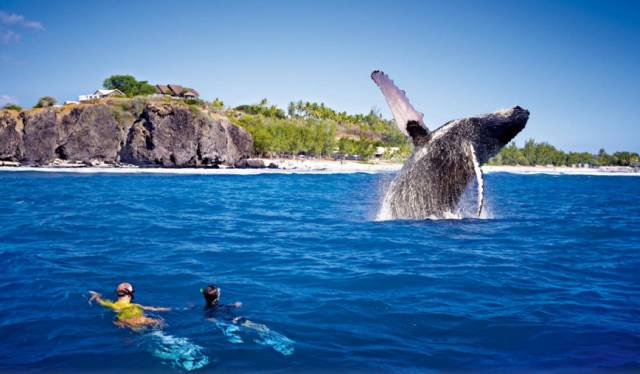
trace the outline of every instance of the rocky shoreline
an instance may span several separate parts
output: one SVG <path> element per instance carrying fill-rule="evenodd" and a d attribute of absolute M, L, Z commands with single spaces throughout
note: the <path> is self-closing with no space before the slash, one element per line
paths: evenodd
<path fill-rule="evenodd" d="M 0 112 L 0 161 L 6 166 L 54 166 L 58 165 L 101 166 L 117 167 L 131 165 L 139 167 L 218 167 L 223 165 L 233 167 L 257 167 L 249 160 L 254 140 L 246 130 L 232 123 L 226 118 L 195 110 L 180 102 L 160 102 L 148 101 L 138 110 L 133 107 L 118 107 L 104 103 L 86 104 L 55 108 L 35 109 L 21 112 L 6 110 Z"/>

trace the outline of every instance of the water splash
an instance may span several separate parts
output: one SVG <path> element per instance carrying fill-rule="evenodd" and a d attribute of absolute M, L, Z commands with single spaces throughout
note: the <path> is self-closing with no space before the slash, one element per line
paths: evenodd
<path fill-rule="evenodd" d="M 209 364 L 209 358 L 204 353 L 204 348 L 191 342 L 187 339 L 166 334 L 160 330 L 155 330 L 148 335 L 152 338 L 151 353 L 156 357 L 160 358 L 162 362 L 174 368 L 189 371 L 199 369 Z"/>
<path fill-rule="evenodd" d="M 390 199 L 388 191 L 393 188 L 394 178 L 384 178 L 380 180 L 379 189 L 379 196 L 382 198 L 379 203 L 379 208 L 375 216 L 375 221 L 386 221 L 394 219 L 391 209 L 390 204 Z"/>
<path fill-rule="evenodd" d="M 470 143 L 469 153 L 474 165 L 475 178 L 468 183 L 455 211 L 443 211 L 439 216 L 433 215 L 423 218 L 426 220 L 458 220 L 471 218 L 482 219 L 489 219 L 494 218 L 485 196 L 484 181 L 482 170 L 477 159 L 473 147 Z M 380 179 L 378 190 L 379 190 L 378 210 L 374 213 L 374 221 L 388 221 L 398 219 L 392 214 L 391 203 L 391 197 L 388 192 L 394 187 L 395 178 L 391 175 L 386 175 Z"/>
<path fill-rule="evenodd" d="M 266 325 L 253 322 L 243 317 L 235 317 L 231 323 L 219 319 L 213 318 L 207 319 L 216 325 L 221 332 L 226 336 L 229 342 L 239 344 L 245 341 L 241 335 L 247 338 L 253 336 L 253 341 L 261 345 L 268 346 L 272 348 L 276 351 L 286 356 L 293 354 L 295 350 L 294 346 L 295 342 L 287 337 L 273 330 L 269 329 Z"/>

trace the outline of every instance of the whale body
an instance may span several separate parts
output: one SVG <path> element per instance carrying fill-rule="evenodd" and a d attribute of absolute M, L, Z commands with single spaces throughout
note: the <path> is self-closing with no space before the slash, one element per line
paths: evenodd
<path fill-rule="evenodd" d="M 478 194 L 477 215 L 481 216 L 483 205 L 483 183 L 481 165 L 495 155 L 524 128 L 529 117 L 529 112 L 518 106 L 488 114 L 450 121 L 434 131 L 429 131 L 423 120 L 424 115 L 413 108 L 406 96 L 405 92 L 397 88 L 392 80 L 383 72 L 376 70 L 370 75 L 385 97 L 400 131 L 412 139 L 414 147 L 413 152 L 389 186 L 383 200 L 378 217 L 382 219 L 413 219 L 446 218 L 457 214 L 462 196 L 469 183 L 477 178 L 478 184 Z"/>

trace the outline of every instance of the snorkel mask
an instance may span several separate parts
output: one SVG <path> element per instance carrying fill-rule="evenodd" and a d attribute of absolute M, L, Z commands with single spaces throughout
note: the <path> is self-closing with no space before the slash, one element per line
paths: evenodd
<path fill-rule="evenodd" d="M 131 284 L 126 284 L 127 286 L 122 287 L 118 286 L 117 290 L 116 288 L 116 293 L 118 297 L 130 296 L 133 302 L 135 290 Z"/>

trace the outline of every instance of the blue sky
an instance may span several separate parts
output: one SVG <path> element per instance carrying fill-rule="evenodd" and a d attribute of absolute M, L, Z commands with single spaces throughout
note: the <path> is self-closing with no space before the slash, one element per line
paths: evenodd
<path fill-rule="evenodd" d="M 488 112 L 518 104 L 532 111 L 528 127 L 516 138 L 521 145 L 527 137 L 548 141 L 565 150 L 640 150 L 640 21 L 640 2 L 636 1 L 365 1 L 126 1 L 23 1 L 0 0 L 0 103 L 15 101 L 24 106 L 32 106 L 40 96 L 51 95 L 62 101 L 97 89 L 110 74 L 130 74 L 153 83 L 177 83 L 196 88 L 206 100 L 220 97 L 229 105 L 257 102 L 263 97 L 284 108 L 290 100 L 320 101 L 339 110 L 367 113 L 374 106 L 390 119 L 384 99 L 368 76 L 373 69 L 383 69 L 405 90 L 432 130 L 450 119 Z"/>

